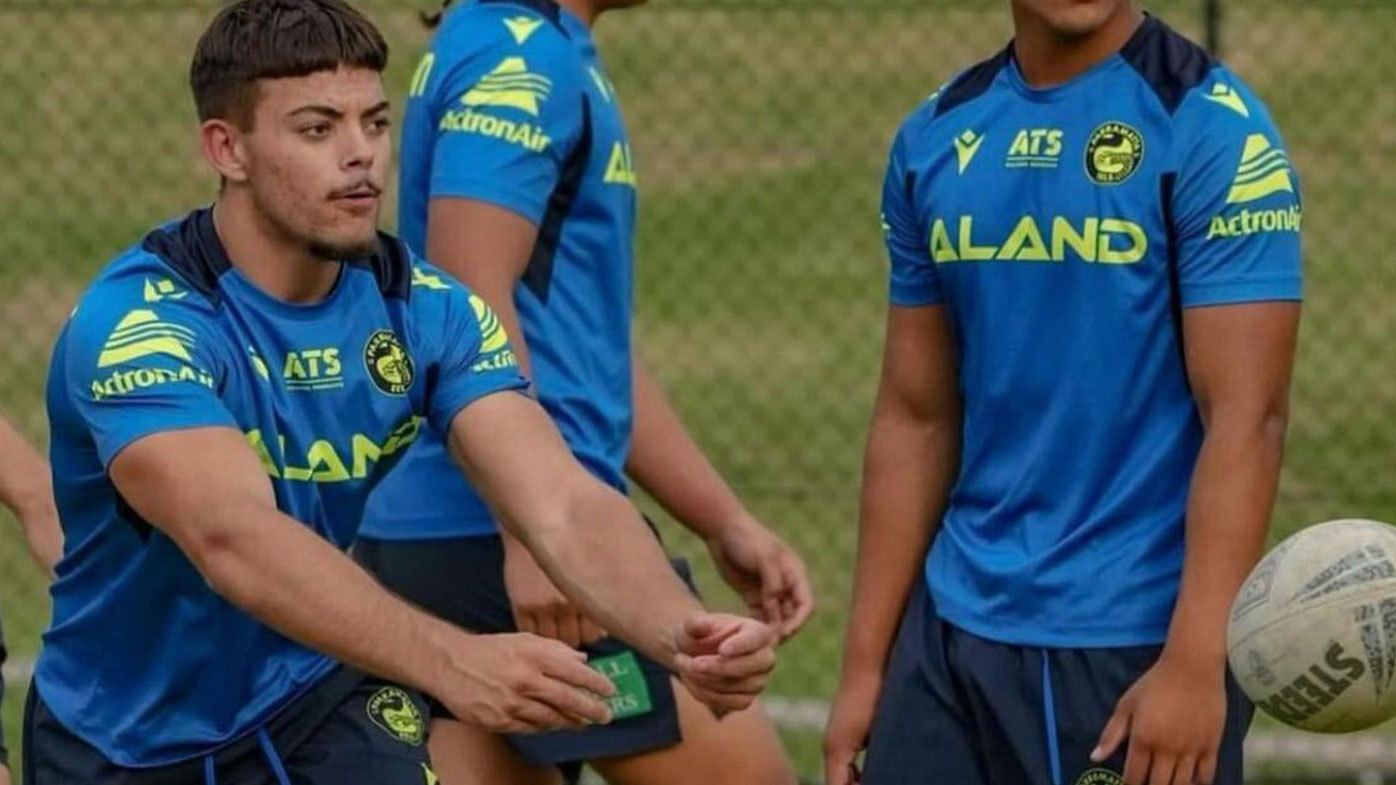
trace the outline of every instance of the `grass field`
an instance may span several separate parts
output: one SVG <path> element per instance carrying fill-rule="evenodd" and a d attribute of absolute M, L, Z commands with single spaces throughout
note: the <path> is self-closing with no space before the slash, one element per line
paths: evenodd
<path fill-rule="evenodd" d="M 875 205 L 888 141 L 903 115 L 957 69 L 991 53 L 1007 39 L 1007 16 L 998 2 L 675 2 L 607 19 L 600 35 L 634 135 L 641 180 L 638 305 L 641 346 L 701 439 L 753 508 L 801 547 L 815 574 L 823 610 L 788 652 L 773 689 L 781 695 L 828 696 L 834 687 L 853 542 L 860 449 L 877 369 L 885 274 Z M 1386 85 L 1396 66 L 1396 9 L 1372 2 L 1248 2 L 1234 4 L 1227 17 L 1226 57 L 1272 106 L 1305 183 L 1308 296 L 1287 463 L 1274 525 L 1277 538 L 1315 520 L 1348 516 L 1396 519 L 1396 360 L 1389 341 L 1396 332 L 1396 224 L 1386 209 L 1396 198 L 1396 97 Z M 212 197 L 212 184 L 195 155 L 190 104 L 183 83 L 189 50 L 207 16 L 208 3 L 0 0 L 0 30 L 12 44 L 0 49 L 0 102 L 13 116 L 0 132 L 0 214 L 7 218 L 0 240 L 1 409 L 42 440 L 41 386 L 50 342 L 87 279 L 117 248 L 134 241 L 152 224 Z M 42 590 L 13 529 L 0 522 L 0 603 L 13 653 L 31 656 L 47 614 Z M 396 45 L 388 83 L 399 97 L 424 40 L 404 2 L 364 2 Z M 666 527 L 670 544 L 699 561 L 700 583 L 718 603 L 730 603 L 693 540 Z M 1196 1 L 1145 4 L 1188 32 L 1197 32 Z M 815 771 L 816 738 L 796 733 L 789 740 L 804 771 Z M 7 738 L 15 744 L 19 700 L 5 704 Z"/>

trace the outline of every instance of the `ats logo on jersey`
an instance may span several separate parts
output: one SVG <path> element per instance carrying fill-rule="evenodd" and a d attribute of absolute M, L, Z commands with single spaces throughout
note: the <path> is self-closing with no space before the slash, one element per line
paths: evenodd
<path fill-rule="evenodd" d="M 1091 180 L 1100 185 L 1114 185 L 1124 182 L 1136 171 L 1143 156 L 1145 147 L 1143 137 L 1135 128 L 1120 122 L 1107 122 L 1096 128 L 1089 138 L 1085 151 L 1085 168 Z"/>
<path fill-rule="evenodd" d="M 288 390 L 314 391 L 342 388 L 344 384 L 338 347 L 287 352 L 283 370 L 283 379 Z"/>
<path fill-rule="evenodd" d="M 370 377 L 378 389 L 386 394 L 399 396 L 405 395 L 410 388 L 414 378 L 414 365 L 410 356 L 396 334 L 389 330 L 378 330 L 371 335 L 364 349 L 364 362 Z"/>
<path fill-rule="evenodd" d="M 1043 128 L 1021 129 L 1010 147 L 1005 164 L 1007 168 L 1057 168 L 1063 148 L 1063 131 L 1059 129 Z"/>

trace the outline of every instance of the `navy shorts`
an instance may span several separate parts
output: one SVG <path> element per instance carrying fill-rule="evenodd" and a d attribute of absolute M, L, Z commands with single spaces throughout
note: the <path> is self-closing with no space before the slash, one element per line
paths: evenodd
<path fill-rule="evenodd" d="M 863 783 L 871 785 L 1120 785 L 1126 744 L 1110 760 L 1096 765 L 1088 759 L 1120 696 L 1159 658 L 1160 646 L 1092 649 L 1048 649 L 1008 645 L 979 637 L 939 620 L 923 582 L 919 581 L 904 616 L 889 664 L 865 762 Z M 1227 684 L 1228 712 L 1215 785 L 1242 785 L 1242 746 L 1254 709 L 1228 673 Z"/>
<path fill-rule="evenodd" d="M 58 722 L 32 684 L 25 712 L 23 785 L 300 785 L 344 785 L 348 783 L 373 783 L 377 785 L 431 785 L 437 780 L 429 767 L 426 743 L 426 702 L 419 694 L 342 666 L 309 692 L 292 702 L 259 731 L 226 745 L 210 755 L 159 768 L 134 769 L 117 766 Z"/>
<path fill-rule="evenodd" d="M 502 541 L 497 535 L 434 540 L 406 541 L 359 540 L 354 547 L 355 557 L 389 589 L 430 613 L 480 635 L 518 631 L 504 582 Z M 682 741 L 671 678 L 667 669 L 614 638 L 607 638 L 584 648 L 592 663 L 614 679 L 628 705 L 622 706 L 612 700 L 613 722 L 584 729 L 504 736 L 508 743 L 532 764 L 561 766 L 569 779 L 574 779 L 580 763 L 599 758 L 627 756 L 672 746 Z M 674 567 L 692 590 L 693 584 L 686 561 L 675 560 Z M 432 701 L 433 716 L 451 718 L 443 706 Z"/>

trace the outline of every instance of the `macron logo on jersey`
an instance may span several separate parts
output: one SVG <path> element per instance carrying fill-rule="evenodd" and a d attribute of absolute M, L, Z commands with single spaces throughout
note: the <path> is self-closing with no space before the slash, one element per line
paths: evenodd
<path fill-rule="evenodd" d="M 1233 87 L 1219 82 L 1214 85 L 1209 93 L 1202 95 L 1205 99 L 1229 108 L 1248 119 L 1250 115 L 1249 109 L 1239 94 Z"/>
<path fill-rule="evenodd" d="M 527 16 L 516 16 L 502 21 L 511 34 L 518 45 L 523 46 L 544 23 L 542 20 Z"/>
<path fill-rule="evenodd" d="M 545 102 L 551 92 L 552 82 L 547 77 L 530 72 L 526 62 L 522 57 L 512 56 L 505 59 L 463 96 L 462 101 L 467 107 L 477 108 L 487 106 L 517 108 L 536 118 L 539 114 L 541 104 Z"/>
<path fill-rule="evenodd" d="M 193 362 L 189 350 L 194 346 L 195 334 L 188 327 L 161 320 L 151 309 L 136 309 L 125 315 L 109 336 L 98 359 L 98 368 L 104 368 L 120 364 L 151 355 L 166 355 L 187 362 Z"/>
<path fill-rule="evenodd" d="M 1274 147 L 1264 134 L 1256 133 L 1249 136 L 1246 140 L 1237 173 L 1227 198 L 1228 205 L 1255 201 L 1275 193 L 1286 192 L 1294 193 L 1294 189 L 1290 173 L 1290 162 L 1284 150 Z"/>

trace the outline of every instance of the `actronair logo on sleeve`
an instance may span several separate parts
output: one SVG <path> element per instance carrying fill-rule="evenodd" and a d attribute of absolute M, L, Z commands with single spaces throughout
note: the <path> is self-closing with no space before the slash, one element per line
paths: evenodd
<path fill-rule="evenodd" d="M 1249 136 L 1246 140 L 1237 173 L 1227 198 L 1228 205 L 1255 201 L 1275 193 L 1294 191 L 1290 170 L 1290 162 L 1285 151 L 1272 145 L 1264 134 L 1256 133 Z"/>
<path fill-rule="evenodd" d="M 190 351 L 195 343 L 195 333 L 185 326 L 162 320 L 152 309 L 135 309 L 124 316 L 109 336 L 98 359 L 98 368 L 105 368 L 121 364 L 152 355 L 165 355 L 186 362 L 192 362 Z"/>
<path fill-rule="evenodd" d="M 552 90 L 552 82 L 547 77 L 530 72 L 527 63 L 522 57 L 512 56 L 506 58 L 462 97 L 465 106 L 476 108 L 488 106 L 517 108 L 536 118 L 539 114 L 541 105 L 546 101 Z"/>

